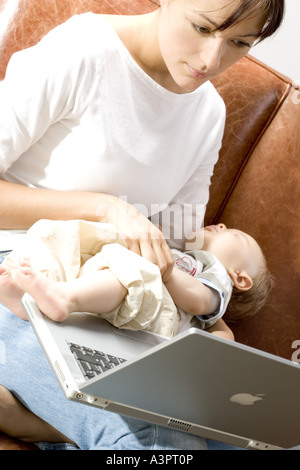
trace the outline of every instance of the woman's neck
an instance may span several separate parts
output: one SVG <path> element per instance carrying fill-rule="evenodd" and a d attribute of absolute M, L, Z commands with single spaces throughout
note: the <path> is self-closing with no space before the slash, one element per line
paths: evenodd
<path fill-rule="evenodd" d="M 120 39 L 129 52 L 132 57 L 145 73 L 160 85 L 165 88 L 176 93 L 180 91 L 174 81 L 167 68 L 161 54 L 158 37 L 158 33 L 160 13 L 159 9 L 147 14 L 130 16 L 116 15 L 103 15 L 104 19 L 114 28 Z"/>

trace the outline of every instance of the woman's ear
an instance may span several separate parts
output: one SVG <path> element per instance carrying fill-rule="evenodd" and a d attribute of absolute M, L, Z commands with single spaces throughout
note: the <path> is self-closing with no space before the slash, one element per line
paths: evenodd
<path fill-rule="evenodd" d="M 228 273 L 234 285 L 237 289 L 241 291 L 245 291 L 249 290 L 252 286 L 253 282 L 252 278 L 248 275 L 246 271 L 237 271 L 233 269 L 228 269 Z"/>

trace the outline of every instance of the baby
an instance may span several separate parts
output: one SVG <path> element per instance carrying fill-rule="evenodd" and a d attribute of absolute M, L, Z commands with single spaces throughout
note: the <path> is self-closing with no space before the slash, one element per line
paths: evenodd
<path fill-rule="evenodd" d="M 174 259 L 174 267 L 169 279 L 163 284 L 157 266 L 128 250 L 124 240 L 108 224 L 80 221 L 51 221 L 43 220 L 36 223 L 27 233 L 31 244 L 25 249 L 31 258 L 15 253 L 8 257 L 0 267 L 0 301 L 15 314 L 26 320 L 20 301 L 24 292 L 28 292 L 36 301 L 41 311 L 55 321 L 63 321 L 73 312 L 77 311 L 94 313 L 106 319 L 116 326 L 122 328 L 151 330 L 166 336 L 172 336 L 193 324 L 228 339 L 233 339 L 233 334 L 222 319 L 225 312 L 228 319 L 233 320 L 254 314 L 264 304 L 272 283 L 263 253 L 257 242 L 249 235 L 237 229 L 229 229 L 223 224 L 205 227 L 196 239 L 202 239 L 202 246 L 192 251 L 184 252 L 171 249 Z"/>

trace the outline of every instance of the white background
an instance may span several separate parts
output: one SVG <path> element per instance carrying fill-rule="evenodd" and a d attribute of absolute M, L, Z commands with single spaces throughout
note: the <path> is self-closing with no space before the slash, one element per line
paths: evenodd
<path fill-rule="evenodd" d="M 300 82 L 300 0 L 286 0 L 286 6 L 285 19 L 277 33 L 256 46 L 250 51 L 250 54 L 283 74 L 296 81 Z"/>

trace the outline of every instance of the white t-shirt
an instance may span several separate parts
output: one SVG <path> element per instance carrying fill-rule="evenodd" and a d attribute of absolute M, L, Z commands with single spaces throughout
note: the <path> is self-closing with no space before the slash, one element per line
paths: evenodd
<path fill-rule="evenodd" d="M 193 209 L 186 212 L 199 219 L 197 226 L 201 225 L 203 217 L 195 209 L 196 204 L 206 206 L 210 181 L 221 144 L 225 119 L 225 105 L 209 81 L 192 93 L 178 94 L 168 91 L 153 80 L 137 65 L 114 30 L 101 16 L 90 13 L 77 15 L 48 33 L 36 46 L 14 54 L 8 66 L 6 77 L 0 84 L 0 174 L 2 179 L 32 187 L 59 190 L 81 190 L 107 193 L 124 198 L 148 216 L 156 214 L 169 204 L 177 204 Z M 182 248 L 182 242 L 170 241 L 171 246 Z M 178 239 L 182 239 L 188 234 L 179 232 Z M 176 213 L 174 219 L 179 220 Z"/>

